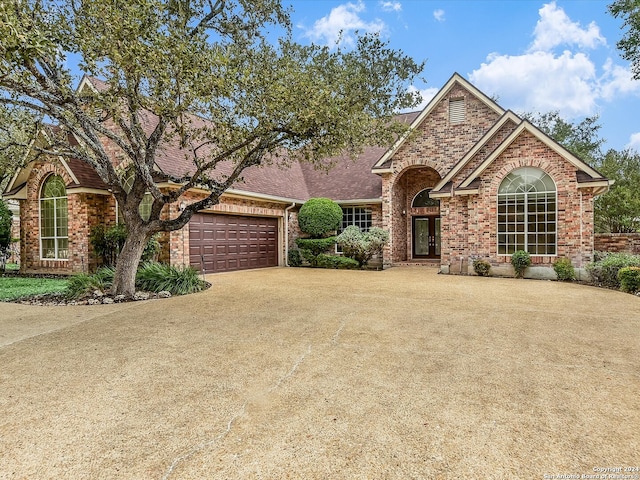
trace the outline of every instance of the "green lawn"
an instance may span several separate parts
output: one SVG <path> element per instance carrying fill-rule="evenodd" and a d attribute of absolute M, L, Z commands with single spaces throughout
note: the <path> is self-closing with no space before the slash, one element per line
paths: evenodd
<path fill-rule="evenodd" d="M 68 280 L 64 279 L 32 278 L 14 277 L 0 277 L 0 301 L 9 301 L 28 296 L 49 293 L 62 293 L 66 288 Z"/>

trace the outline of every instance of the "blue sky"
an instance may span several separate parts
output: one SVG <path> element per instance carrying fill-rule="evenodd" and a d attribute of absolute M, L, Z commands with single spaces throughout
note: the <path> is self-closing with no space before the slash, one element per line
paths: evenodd
<path fill-rule="evenodd" d="M 426 101 L 432 97 L 454 72 L 461 74 L 488 95 L 498 99 L 500 105 L 517 113 L 558 111 L 566 120 L 577 121 L 595 114 L 600 115 L 601 133 L 606 140 L 605 148 L 623 149 L 629 147 L 640 151 L 640 81 L 632 80 L 629 63 L 621 58 L 615 44 L 622 35 L 621 21 L 610 16 L 606 10 L 610 1 L 590 0 L 559 0 L 553 1 L 519 0 L 297 0 L 289 2 L 293 9 L 294 36 L 298 41 L 334 45 L 341 30 L 343 42 L 351 42 L 355 31 L 379 32 L 394 48 L 400 49 L 417 60 L 427 60 L 423 76 L 427 83 L 417 83 L 412 87 L 421 90 Z"/>

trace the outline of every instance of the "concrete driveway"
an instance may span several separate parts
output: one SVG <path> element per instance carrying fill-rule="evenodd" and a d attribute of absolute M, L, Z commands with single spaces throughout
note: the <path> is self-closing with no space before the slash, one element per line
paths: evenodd
<path fill-rule="evenodd" d="M 0 322 L 0 479 L 328 479 L 568 478 L 560 475 L 599 475 L 609 469 L 640 467 L 640 299 L 631 295 L 584 286 L 552 282 L 436 275 L 433 269 L 395 268 L 381 272 L 269 269 L 211 276 L 212 289 L 190 296 L 128 304 L 85 307 L 34 307 L 2 303 Z"/>

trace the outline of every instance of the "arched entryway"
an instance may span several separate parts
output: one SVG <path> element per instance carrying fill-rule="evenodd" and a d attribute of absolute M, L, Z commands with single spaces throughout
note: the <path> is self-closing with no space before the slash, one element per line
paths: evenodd
<path fill-rule="evenodd" d="M 394 239 L 392 247 L 392 263 L 404 262 L 436 260 L 440 258 L 440 208 L 439 201 L 430 197 L 429 193 L 441 179 L 437 171 L 432 168 L 424 166 L 414 166 L 407 169 L 398 176 L 393 188 L 392 212 Z"/>
<path fill-rule="evenodd" d="M 439 205 L 439 201 L 430 197 L 429 194 L 433 188 L 426 188 L 417 193 L 411 204 L 411 216 L 412 226 L 411 230 L 412 258 L 417 259 L 435 259 L 440 257 L 440 243 L 441 223 Z"/>

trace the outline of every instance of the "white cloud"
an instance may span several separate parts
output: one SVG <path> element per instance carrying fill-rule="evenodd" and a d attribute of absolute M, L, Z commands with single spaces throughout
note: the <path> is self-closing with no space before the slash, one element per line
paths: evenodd
<path fill-rule="evenodd" d="M 529 51 L 535 51 L 542 50 L 547 51 L 559 45 L 575 45 L 584 48 L 595 48 L 600 45 L 606 45 L 606 40 L 601 34 L 599 28 L 595 22 L 591 22 L 586 28 L 582 28 L 578 22 L 574 22 L 570 19 L 562 8 L 557 7 L 555 1 L 544 5 L 539 11 L 540 18 L 537 23 L 534 32 L 534 41 Z"/>
<path fill-rule="evenodd" d="M 611 59 L 608 59 L 603 67 L 604 73 L 600 80 L 600 96 L 605 100 L 610 101 L 617 97 L 631 94 L 640 95 L 640 82 L 633 79 L 633 75 L 629 67 L 623 67 L 619 65 L 615 65 Z"/>
<path fill-rule="evenodd" d="M 630 135 L 630 141 L 627 147 L 630 148 L 634 149 L 640 152 L 640 132 L 637 132 Z"/>
<path fill-rule="evenodd" d="M 634 81 L 629 68 L 614 64 L 609 58 L 599 71 L 586 50 L 607 44 L 597 25 L 593 22 L 586 28 L 582 28 L 579 23 L 573 21 L 552 1 L 539 10 L 540 17 L 534 31 L 534 41 L 530 49 L 521 55 L 490 54 L 482 65 L 469 75 L 470 80 L 489 95 L 497 95 L 504 106 L 517 111 L 536 112 L 558 111 L 565 117 L 592 115 L 598 111 L 598 103 L 602 101 L 609 102 L 628 95 L 640 95 L 640 82 Z M 551 50 L 560 45 L 570 46 L 572 50 L 565 50 L 561 53 Z"/>
<path fill-rule="evenodd" d="M 349 2 L 332 9 L 330 13 L 316 21 L 311 29 L 307 29 L 305 36 L 310 38 L 315 41 L 331 45 L 336 45 L 339 41 L 341 44 L 352 45 L 354 42 L 354 37 L 349 33 L 356 30 L 371 33 L 380 32 L 385 29 L 385 23 L 377 19 L 367 23 L 359 14 L 365 11 L 365 6 L 364 1 L 360 0 L 356 3 Z"/>
<path fill-rule="evenodd" d="M 382 10 L 390 12 L 394 11 L 395 12 L 399 12 L 402 10 L 402 6 L 400 2 L 394 1 L 380 1 L 379 3 Z"/>
<path fill-rule="evenodd" d="M 438 9 L 433 12 L 433 14 L 434 18 L 438 21 L 440 22 L 444 22 L 445 20 L 445 11 L 442 9 Z"/>
<path fill-rule="evenodd" d="M 502 104 L 514 110 L 543 112 L 557 110 L 566 115 L 571 116 L 592 114 L 595 110 L 598 93 L 595 66 L 585 54 L 581 53 L 574 54 L 568 51 L 563 52 L 559 57 L 552 53 L 540 51 L 518 56 L 491 54 L 479 68 L 470 74 L 470 80 L 488 95 L 498 94 Z"/>

